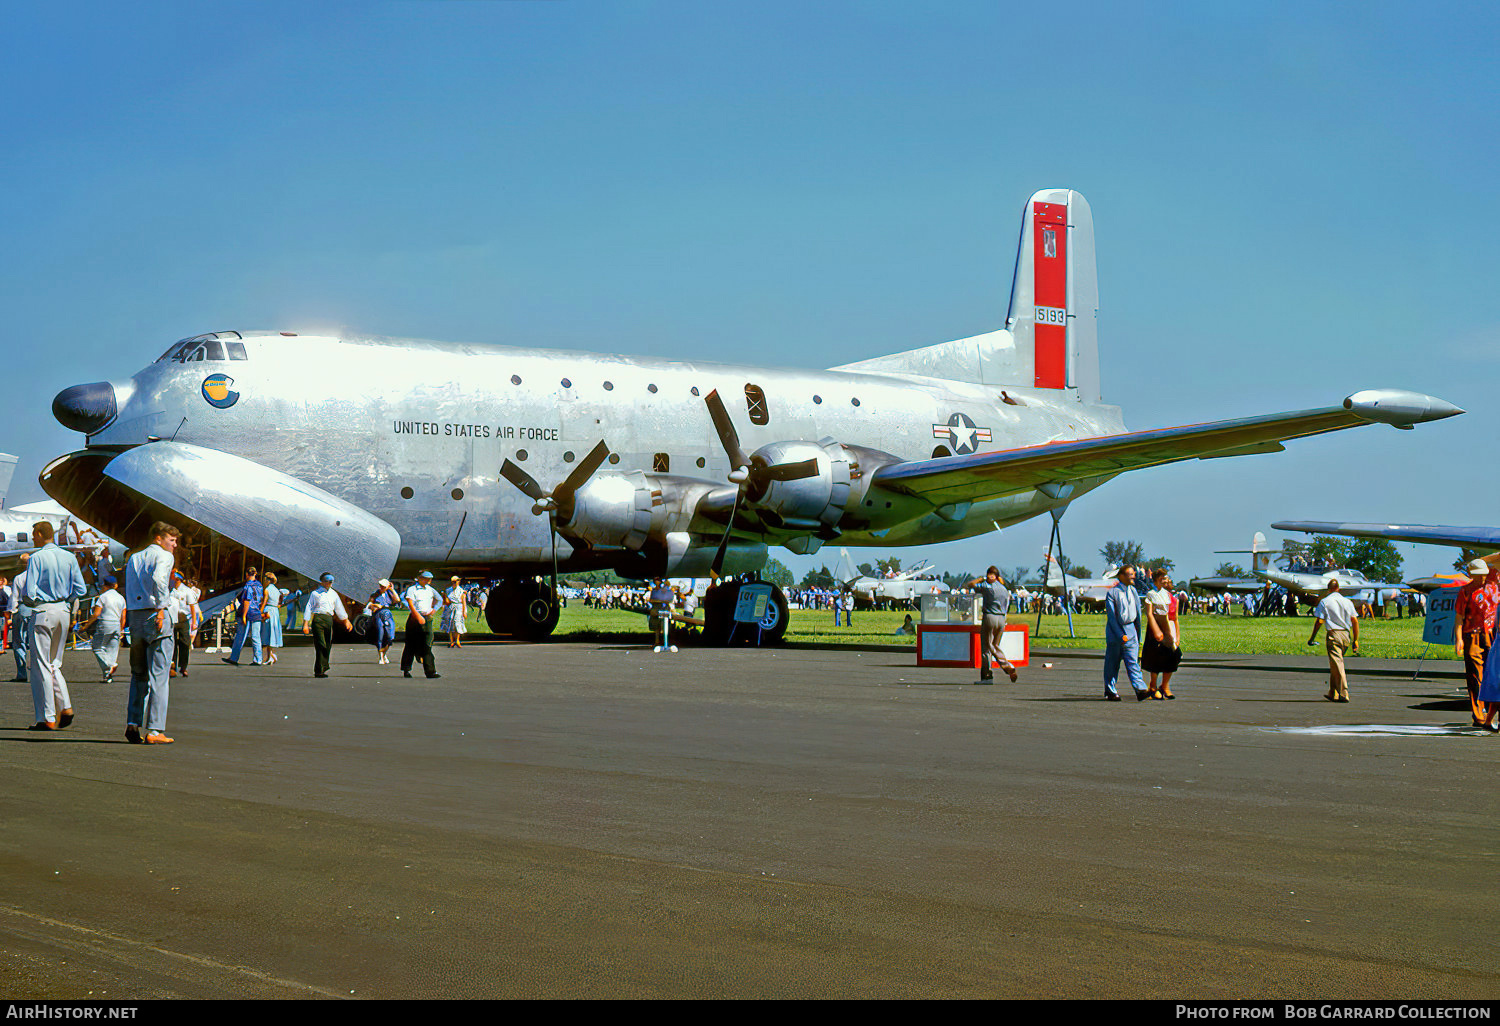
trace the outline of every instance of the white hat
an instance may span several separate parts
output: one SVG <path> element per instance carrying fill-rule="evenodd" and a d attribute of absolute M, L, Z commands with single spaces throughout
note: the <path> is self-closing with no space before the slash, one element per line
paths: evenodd
<path fill-rule="evenodd" d="M 391 582 L 387 579 L 381 579 L 378 583 L 381 588 L 386 588 L 391 586 Z"/>
<path fill-rule="evenodd" d="M 1489 565 L 1482 559 L 1477 558 L 1469 563 L 1468 570 L 1471 575 L 1484 575 L 1490 572 Z"/>

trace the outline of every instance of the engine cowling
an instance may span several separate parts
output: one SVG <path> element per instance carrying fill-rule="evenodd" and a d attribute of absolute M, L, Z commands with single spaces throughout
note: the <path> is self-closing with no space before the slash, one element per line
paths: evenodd
<path fill-rule="evenodd" d="M 597 547 L 640 550 L 653 535 L 661 536 L 665 514 L 661 491 L 643 471 L 598 473 L 575 491 L 567 509 L 561 511 L 556 524 L 561 534 Z"/>
<path fill-rule="evenodd" d="M 855 463 L 847 448 L 829 439 L 823 442 L 797 441 L 774 442 L 758 449 L 750 457 L 745 499 L 764 517 L 792 530 L 832 531 L 840 520 L 851 498 Z M 785 468 L 816 466 L 811 472 L 799 471 L 794 475 L 785 472 Z"/>

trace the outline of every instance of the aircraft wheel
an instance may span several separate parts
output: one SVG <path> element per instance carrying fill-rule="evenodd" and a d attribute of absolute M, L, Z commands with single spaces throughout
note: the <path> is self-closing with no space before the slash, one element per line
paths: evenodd
<path fill-rule="evenodd" d="M 734 623 L 734 613 L 742 584 L 738 582 L 727 582 L 711 589 L 705 598 L 703 607 L 704 629 L 703 637 L 706 644 L 715 646 L 755 644 L 758 636 L 752 625 Z M 779 644 L 783 640 L 789 621 L 789 606 L 780 588 L 773 585 L 765 613 L 759 623 L 759 645 Z"/>
<path fill-rule="evenodd" d="M 559 609 L 553 600 L 550 585 L 530 579 L 509 579 L 503 581 L 491 591 L 486 602 L 485 613 L 487 624 L 494 633 L 514 636 L 533 641 L 540 641 L 551 635 L 558 622 Z"/>

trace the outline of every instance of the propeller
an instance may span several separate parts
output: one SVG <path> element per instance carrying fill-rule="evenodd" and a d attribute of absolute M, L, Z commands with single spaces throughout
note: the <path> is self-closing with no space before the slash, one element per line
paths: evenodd
<path fill-rule="evenodd" d="M 712 421 L 732 468 L 727 480 L 737 486 L 727 523 L 712 565 L 715 576 L 722 568 L 729 539 L 741 500 L 747 496 L 753 501 L 763 496 L 772 482 L 797 480 L 815 476 L 818 472 L 817 458 L 782 464 L 771 464 L 758 453 L 747 456 L 740 443 L 739 437 L 722 398 L 715 388 L 704 397 Z"/>
<path fill-rule="evenodd" d="M 500 468 L 500 474 L 533 501 L 532 512 L 536 515 L 547 514 L 552 556 L 551 595 L 554 605 L 558 602 L 557 520 L 560 513 L 565 523 L 571 519 L 575 507 L 574 501 L 577 491 L 589 480 L 611 453 L 607 445 L 602 439 L 579 463 L 563 482 L 551 491 L 545 491 L 531 475 L 507 458 Z"/>
<path fill-rule="evenodd" d="M 507 458 L 502 465 L 500 474 L 535 502 L 531 510 L 538 516 L 546 512 L 555 524 L 557 514 L 561 514 L 564 524 L 569 520 L 573 511 L 576 492 L 586 483 L 610 455 L 610 450 L 602 439 L 578 464 L 564 481 L 551 491 L 545 491 L 531 475 Z"/>

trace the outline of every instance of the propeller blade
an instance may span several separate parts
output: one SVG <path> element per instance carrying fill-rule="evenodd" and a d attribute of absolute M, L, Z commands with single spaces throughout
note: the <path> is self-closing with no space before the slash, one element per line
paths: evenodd
<path fill-rule="evenodd" d="M 533 478 L 521 468 L 506 458 L 500 470 L 501 475 L 530 498 L 537 502 L 547 498 L 547 494 Z"/>
<path fill-rule="evenodd" d="M 735 496 L 722 538 L 711 566 L 711 571 L 715 579 L 720 575 L 727 552 L 727 547 L 740 499 L 740 490 L 736 489 Z"/>
<path fill-rule="evenodd" d="M 717 433 L 734 469 L 749 465 L 749 460 L 740 445 L 739 438 L 723 401 L 716 389 L 704 397 Z"/>
<path fill-rule="evenodd" d="M 785 481 L 798 480 L 816 476 L 818 472 L 818 462 L 816 458 L 811 458 L 794 463 L 770 465 L 762 472 L 767 479 L 773 481 Z"/>
<path fill-rule="evenodd" d="M 609 447 L 602 439 L 578 464 L 554 493 L 560 500 L 571 499 L 572 495 L 587 482 L 610 455 Z"/>

